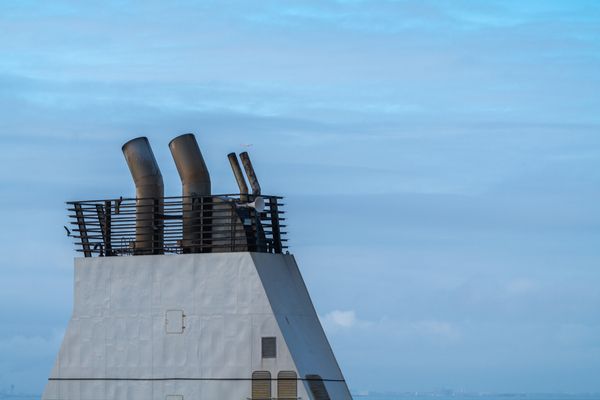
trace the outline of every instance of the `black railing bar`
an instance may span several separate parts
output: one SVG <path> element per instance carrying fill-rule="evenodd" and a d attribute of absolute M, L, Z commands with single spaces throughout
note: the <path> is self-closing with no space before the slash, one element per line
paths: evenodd
<path fill-rule="evenodd" d="M 261 223 L 262 227 L 264 227 L 269 228 L 273 226 L 273 224 L 263 223 Z M 287 224 L 280 224 L 279 227 L 287 227 Z"/>
<path fill-rule="evenodd" d="M 224 221 L 231 220 L 231 218 L 219 217 L 207 218 L 203 220 L 198 218 L 189 218 L 193 223 L 188 225 L 194 227 L 207 227 L 227 225 L 243 225 L 243 221 L 238 219 L 232 223 L 231 221 L 223 222 Z M 135 221 L 118 221 L 120 222 L 110 224 L 112 227 L 119 228 L 128 228 L 135 229 L 136 226 Z M 166 223 L 157 224 L 157 227 L 180 227 L 183 225 L 178 221 L 171 220 Z M 102 226 L 102 222 L 92 221 L 86 221 L 86 225 L 97 228 Z M 251 220 L 250 223 L 252 226 L 257 225 L 255 220 Z M 262 223 L 260 224 L 269 228 L 270 224 Z M 78 225 L 77 222 L 69 222 L 70 225 Z M 139 220 L 142 221 L 153 222 L 152 218 L 147 220 Z"/>
<path fill-rule="evenodd" d="M 238 230 L 234 235 L 220 236 L 210 238 L 211 241 L 236 240 L 240 239 L 246 240 L 247 236 L 244 231 Z M 131 242 L 153 242 L 157 240 L 153 238 L 145 239 L 136 239 L 129 236 L 113 235 L 111 238 L 113 242 L 120 242 L 124 241 Z M 181 235 L 172 233 L 168 233 L 163 236 L 163 242 L 184 240 L 186 241 L 193 240 L 203 240 L 199 238 L 195 239 L 184 239 Z M 89 240 L 103 243 L 105 238 L 100 234 L 86 235 Z M 75 239 L 85 239 L 86 236 L 78 235 L 72 235 L 71 237 Z M 209 240 L 205 238 L 204 240 Z M 266 238 L 270 238 L 269 236 Z"/>
<path fill-rule="evenodd" d="M 191 225 L 193 226 L 206 226 L 208 227 L 219 224 L 223 224 L 221 223 L 228 218 L 220 217 L 213 218 L 207 218 L 203 221 L 198 218 L 190 218 L 190 222 L 198 222 Z M 158 220 L 159 224 L 156 224 L 156 226 L 168 226 L 172 227 L 177 226 L 182 227 L 181 220 Z M 117 221 L 117 223 L 110 224 L 111 226 L 118 227 L 128 227 L 135 228 L 136 226 L 135 221 Z M 88 224 L 91 226 L 101 226 L 101 222 L 95 221 L 86 221 L 86 225 Z M 229 224 L 243 224 L 243 221 L 237 219 L 236 222 Z M 256 225 L 256 220 L 251 220 L 251 225 Z M 77 223 L 69 221 L 69 224 L 73 225 L 77 225 Z M 261 223 L 262 226 L 268 226 L 267 224 Z M 155 221 L 153 220 L 145 220 L 148 221 Z"/>
<path fill-rule="evenodd" d="M 184 247 L 194 248 L 199 249 L 205 249 L 224 248 L 231 249 L 232 245 L 230 242 L 222 242 L 224 243 L 202 244 L 192 244 L 184 246 L 179 245 L 167 246 L 160 249 L 167 250 L 173 252 L 178 252 Z M 112 250 L 117 252 L 134 251 L 140 251 L 140 249 L 136 249 L 132 247 L 127 247 L 119 246 L 112 249 Z M 238 249 L 257 246 L 261 245 L 258 243 L 252 243 L 248 244 L 244 243 L 237 243 L 233 246 Z M 97 248 L 90 249 L 90 251 L 99 253 L 102 251 L 99 246 L 103 243 L 97 242 L 93 242 L 89 245 Z M 76 249 L 76 251 L 85 251 L 80 249 Z M 150 250 L 148 254 L 151 254 Z"/>
<path fill-rule="evenodd" d="M 203 239 L 199 238 L 191 239 L 183 239 L 182 236 L 174 234 L 169 234 L 165 235 L 164 240 L 165 242 L 172 241 L 186 240 L 184 241 L 196 240 L 227 241 L 234 239 L 238 239 L 242 238 L 245 240 L 247 236 L 244 231 L 239 230 L 233 235 L 221 236 L 213 237 L 209 239 L 205 238 Z M 112 241 L 121 243 L 122 241 L 133 242 L 156 242 L 156 238 L 140 239 L 136 239 L 132 237 L 128 236 L 121 236 L 117 235 L 112 237 Z M 86 237 L 92 241 L 100 243 L 105 242 L 101 234 L 97 234 L 95 235 L 89 235 Z M 70 236 L 75 239 L 85 239 L 85 236 L 77 235 Z"/>
<path fill-rule="evenodd" d="M 193 210 L 185 209 L 181 207 L 165 207 L 166 212 L 162 214 L 179 214 L 183 212 L 204 212 L 217 211 L 221 212 L 228 211 L 239 208 L 229 204 L 222 203 L 216 206 L 204 207 L 200 206 Z M 152 213 L 153 205 L 143 205 L 145 206 L 133 207 L 117 213 L 111 210 L 111 214 L 116 216 L 123 215 L 134 215 L 140 213 Z M 80 210 L 84 214 L 93 214 L 96 210 L 96 206 Z M 274 213 L 274 211 L 269 208 L 267 208 L 259 214 L 261 215 Z M 69 209 L 69 216 L 73 216 L 79 210 L 73 209 Z M 277 213 L 282 213 L 286 211 L 278 210 Z"/>
<path fill-rule="evenodd" d="M 135 237 L 135 230 L 122 230 L 116 231 L 109 237 L 113 238 Z M 102 236 L 102 230 L 89 230 L 83 231 L 84 235 L 81 235 L 82 232 L 78 229 L 72 231 L 77 233 L 79 235 L 70 235 L 73 237 L 81 236 L 85 236 L 86 233 L 88 237 L 97 236 Z M 183 237 L 181 231 L 182 230 L 171 229 L 162 231 L 164 235 Z M 229 237 L 226 234 L 226 229 L 230 230 L 231 226 L 222 226 L 223 230 L 217 230 L 212 232 L 213 234 L 220 235 L 220 237 Z M 246 229 L 236 228 L 234 231 L 235 232 L 241 233 L 246 232 Z M 263 231 L 267 235 L 272 235 L 272 231 Z M 282 234 L 287 234 L 287 232 L 283 232 Z M 257 232 L 254 229 L 253 232 Z"/>
<path fill-rule="evenodd" d="M 198 243 L 192 244 L 186 247 L 194 248 L 198 249 L 203 248 L 214 248 L 219 247 L 231 248 L 231 242 L 221 242 L 219 243 Z M 163 247 L 164 250 L 173 252 L 177 252 L 181 251 L 182 247 L 181 245 L 176 243 L 172 243 L 167 245 Z M 129 252 L 134 250 L 134 246 L 121 246 L 121 245 L 114 248 L 113 251 L 119 253 Z M 260 243 L 255 242 L 251 243 L 237 243 L 233 246 L 236 248 L 244 248 L 251 247 L 260 246 Z M 100 252 L 102 243 L 98 242 L 93 242 L 89 245 L 96 247 L 89 250 L 92 251 Z M 81 249 L 77 249 L 77 251 L 84 251 Z M 288 247 L 286 244 L 282 247 Z M 138 251 L 141 249 L 137 249 Z"/>
<path fill-rule="evenodd" d="M 133 256 L 135 252 L 141 250 L 129 249 L 112 249 L 112 254 L 108 255 L 103 255 L 104 251 L 99 249 L 91 250 L 90 249 L 90 253 L 108 257 L 117 256 L 121 256 L 125 255 L 126 256 L 131 255 Z M 162 249 L 163 253 L 170 254 L 181 254 L 183 249 L 167 249 Z M 140 253 L 139 255 L 154 255 L 150 250 L 146 253 Z M 76 249 L 76 252 L 84 252 L 80 249 Z M 137 252 L 135 255 L 138 255 Z"/>
<path fill-rule="evenodd" d="M 190 247 L 201 248 L 215 248 L 226 247 L 230 248 L 232 244 L 231 241 L 222 241 L 217 243 L 201 244 L 192 244 L 170 243 L 164 246 L 156 248 L 163 249 L 167 248 L 169 249 L 186 248 Z M 113 246 L 112 249 L 114 251 L 122 251 L 126 249 L 130 249 L 135 250 L 135 245 L 128 246 L 120 245 L 118 246 Z M 247 246 L 258 246 L 261 244 L 257 241 L 246 244 L 246 242 L 238 242 L 234 245 L 238 247 Z M 103 242 L 90 242 L 90 248 L 96 247 L 96 250 L 103 246 Z M 81 243 L 74 243 L 78 246 L 81 246 Z"/>
<path fill-rule="evenodd" d="M 272 238 L 273 236 L 273 232 L 271 231 L 264 231 L 265 235 L 269 238 Z M 280 232 L 280 235 L 287 235 L 287 232 Z"/>
<path fill-rule="evenodd" d="M 223 244 L 231 245 L 231 239 L 246 239 L 246 235 L 236 235 L 235 237 L 213 238 L 211 239 L 211 243 L 205 243 L 204 246 L 210 247 L 219 243 Z M 116 241 L 114 244 L 115 248 L 120 248 L 129 247 L 134 243 L 141 243 L 154 242 L 157 240 L 151 239 L 146 240 L 138 240 Z M 192 244 L 188 244 L 191 240 L 182 240 L 178 238 L 170 238 L 164 242 L 166 247 L 173 246 L 182 246 L 181 242 L 184 242 L 185 246 L 192 246 Z M 94 237 L 92 241 L 90 241 L 90 245 L 100 245 L 104 243 L 100 237 Z M 75 240 L 73 244 L 80 245 L 84 242 Z M 257 239 L 249 242 L 250 244 L 254 244 L 260 241 Z M 200 238 L 192 240 L 196 242 L 201 242 Z M 236 244 L 247 244 L 244 240 L 243 242 L 239 242 Z M 76 239 L 82 239 L 79 237 L 73 237 Z M 267 238 L 268 241 L 273 239 Z"/>
<path fill-rule="evenodd" d="M 198 210 L 205 209 L 228 209 L 232 207 L 239 207 L 243 205 L 243 203 L 227 202 L 218 202 L 214 203 L 205 202 L 198 204 Z M 128 214 L 140 211 L 139 209 L 147 208 L 152 208 L 153 204 L 144 204 L 140 205 L 133 204 L 129 205 L 120 205 L 118 214 L 115 210 L 111 210 L 111 213 L 118 215 L 123 214 Z M 182 210 L 185 206 L 189 206 L 191 203 L 180 203 L 176 204 L 163 204 L 164 209 L 172 210 Z M 88 212 L 92 213 L 97 205 L 103 205 L 100 203 L 95 204 L 90 204 L 86 206 L 82 206 L 81 212 Z M 271 212 L 271 210 L 268 203 L 263 213 Z M 78 211 L 74 208 L 66 208 L 67 211 L 72 212 Z"/>
<path fill-rule="evenodd" d="M 234 208 L 229 205 L 221 207 L 200 208 L 192 210 L 185 210 L 181 208 L 173 209 L 167 209 L 160 215 L 164 216 L 179 215 L 183 213 L 190 213 L 229 212 Z M 123 216 L 133 216 L 143 214 L 154 214 L 153 206 L 143 206 L 143 208 L 147 208 L 147 210 L 142 210 L 140 209 L 116 213 L 111 211 L 112 216 L 124 218 Z M 91 209 L 83 210 L 83 214 L 86 216 L 94 216 L 95 209 L 89 208 Z M 77 215 L 70 213 L 66 215 L 71 218 L 75 218 Z M 263 214 L 271 214 L 270 210 L 260 213 Z"/>
<path fill-rule="evenodd" d="M 145 252 L 141 253 L 139 249 L 134 251 L 133 249 L 125 251 L 112 251 L 112 254 L 108 255 L 104 254 L 102 250 L 91 250 L 87 253 L 93 254 L 97 257 L 116 257 L 144 255 L 155 255 L 150 251 Z M 256 251 L 254 250 L 248 250 L 247 246 L 245 247 L 239 246 L 234 247 L 232 250 L 230 246 L 226 251 L 217 251 L 220 253 L 245 252 L 248 251 Z M 184 254 L 182 249 L 171 250 L 166 249 L 162 249 L 164 254 L 171 255 L 177 255 Z M 195 253 L 200 254 L 211 253 L 207 251 L 201 251 L 204 249 L 198 249 Z M 83 250 L 75 250 L 78 252 L 83 252 Z M 283 246 L 282 248 L 288 248 Z"/>
<path fill-rule="evenodd" d="M 198 215 L 186 217 L 184 218 L 201 218 L 222 217 L 223 215 L 218 214 L 227 214 L 228 217 L 231 217 L 231 208 L 219 210 L 201 210 L 187 211 L 182 214 L 198 214 Z M 137 215 L 150 216 L 153 220 L 155 214 L 151 211 L 141 211 L 141 212 L 122 214 L 117 214 L 111 213 L 111 215 L 115 221 L 135 221 Z M 180 219 L 182 213 L 164 213 L 158 215 L 158 218 L 167 220 L 170 219 Z M 84 213 L 84 218 L 88 219 L 97 219 L 97 214 L 92 213 L 90 209 L 90 213 Z M 271 219 L 267 216 L 275 213 L 266 213 L 262 212 L 260 216 L 261 219 Z M 73 214 L 68 214 L 68 218 L 74 219 L 78 217 Z M 276 215 L 285 214 L 285 211 L 278 211 Z M 214 216 L 207 215 L 206 217 L 201 215 L 210 213 Z"/>
<path fill-rule="evenodd" d="M 256 224 L 248 225 L 224 223 L 208 225 L 196 224 L 192 225 L 192 227 L 201 227 L 216 228 L 218 233 L 220 228 L 229 228 L 235 227 L 236 229 L 241 231 L 249 228 L 256 229 L 257 225 Z M 130 232 L 134 236 L 136 231 L 135 226 L 112 226 L 111 229 L 113 232 L 112 236 L 125 234 Z M 181 225 L 166 225 L 161 227 L 161 231 L 168 232 L 182 232 Z M 104 232 L 101 225 L 97 224 L 92 228 L 86 228 L 83 232 L 100 233 Z M 72 231 L 77 232 L 82 232 L 80 228 L 73 228 Z M 271 228 L 268 226 L 263 226 L 263 228 Z M 287 225 L 280 226 L 287 228 Z M 268 230 L 269 233 L 272 230 Z M 203 231 L 199 231 L 198 233 Z"/>
<path fill-rule="evenodd" d="M 199 220 L 192 220 L 198 223 L 189 224 L 190 227 L 207 227 L 205 228 L 228 226 L 228 227 L 235 226 L 247 226 L 249 225 L 244 225 L 241 221 L 237 220 L 233 223 L 226 218 L 212 218 L 212 221 L 208 222 L 204 222 Z M 119 224 L 118 223 L 110 225 L 116 229 L 136 229 L 136 224 Z M 86 226 L 90 226 L 93 228 L 88 228 L 88 230 L 98 229 L 102 229 L 102 223 L 98 222 L 90 222 L 86 221 Z M 182 224 L 173 223 L 168 224 L 162 224 L 155 226 L 158 228 L 162 228 L 166 227 L 173 228 L 181 228 Z M 255 226 L 257 225 L 255 221 L 251 221 L 250 226 Z M 72 222 L 68 223 L 72 225 L 77 225 L 77 223 Z"/>
<path fill-rule="evenodd" d="M 212 204 L 206 202 L 202 204 L 198 204 L 197 208 L 193 211 L 227 210 L 234 208 L 242 207 L 237 203 L 225 202 L 220 202 Z M 134 214 L 138 212 L 147 212 L 143 210 L 147 208 L 151 209 L 154 205 L 150 204 L 137 205 L 133 204 L 132 205 L 120 206 L 118 214 L 114 209 L 110 210 L 112 214 L 119 215 L 125 215 Z M 184 210 L 184 206 L 189 206 L 189 204 L 180 204 L 165 205 L 163 204 L 164 209 L 172 213 Z M 96 210 L 96 206 L 101 204 L 90 204 L 89 206 L 83 207 L 81 211 L 85 213 L 92 213 Z M 260 213 L 267 213 L 271 212 L 269 205 L 265 205 L 265 210 Z M 76 208 L 67 208 L 66 210 L 70 212 L 76 212 Z"/>
<path fill-rule="evenodd" d="M 114 230 L 113 228 L 113 232 L 111 235 L 112 238 L 130 236 L 135 236 L 135 229 L 128 229 Z M 219 229 L 213 231 L 214 234 L 218 234 L 223 237 L 227 237 L 226 232 L 226 230 L 230 230 L 234 226 L 230 225 L 230 226 L 223 225 L 218 227 Z M 166 229 L 162 232 L 166 235 L 176 235 L 181 237 L 182 233 L 180 229 Z M 103 230 L 97 229 L 92 230 L 90 229 L 83 232 L 85 234 L 91 237 L 91 235 L 101 235 Z M 234 232 L 246 232 L 247 229 L 242 229 L 242 227 L 235 226 Z M 82 231 L 78 229 L 73 229 L 73 232 L 77 232 L 81 236 Z M 268 230 L 263 232 L 267 235 L 272 234 L 272 230 Z M 256 228 L 252 231 L 256 233 Z M 285 232 L 281 234 L 288 234 Z"/>
<path fill-rule="evenodd" d="M 258 239 L 247 241 L 247 237 L 241 235 L 233 238 L 212 239 L 211 243 L 204 244 L 205 247 L 210 247 L 220 245 L 231 245 L 234 240 L 237 245 L 249 244 L 247 245 L 258 245 L 262 241 Z M 162 246 L 156 246 L 157 248 L 172 247 L 187 247 L 194 246 L 179 238 L 166 240 Z M 132 240 L 125 243 L 118 243 L 118 245 L 112 244 L 112 249 L 125 248 L 131 248 L 135 247 L 135 243 L 145 243 L 154 242 L 151 240 L 142 240 L 136 241 Z M 94 239 L 90 242 L 90 246 L 97 245 L 102 245 L 105 243 L 98 239 Z M 81 238 L 77 238 L 73 243 L 77 246 L 82 246 Z M 267 241 L 274 243 L 273 238 L 266 238 Z M 290 240 L 282 239 L 281 242 L 287 242 Z"/>
<path fill-rule="evenodd" d="M 81 204 L 98 203 L 107 201 L 122 202 L 120 203 L 140 200 L 155 200 L 156 198 L 149 197 L 141 198 L 130 197 L 128 198 L 98 199 L 94 200 L 65 201 L 66 204 Z M 216 194 L 208 196 L 165 196 L 159 199 L 176 199 L 199 198 L 238 198 L 239 200 L 240 194 L 238 193 L 231 193 L 227 194 Z M 273 198 L 276 199 L 283 199 L 283 196 L 269 195 L 262 195 L 261 193 L 260 197 L 267 199 Z M 257 196 L 249 194 L 248 198 L 252 200 Z"/>
<path fill-rule="evenodd" d="M 233 200 L 211 201 L 201 200 L 199 199 L 194 202 L 199 205 L 210 206 L 225 206 L 238 205 L 238 206 L 246 204 L 245 202 L 240 202 Z M 143 208 L 141 207 L 152 206 L 151 203 L 138 204 L 134 202 L 133 203 L 119 204 L 119 210 L 124 209 L 133 209 L 138 207 Z M 184 205 L 187 206 L 194 203 L 193 201 L 181 201 L 179 202 L 162 202 L 162 205 L 166 207 L 180 207 Z M 83 210 L 91 209 L 97 205 L 104 205 L 104 202 L 100 202 L 96 203 L 88 203 L 81 206 Z M 67 207 L 66 210 L 75 211 L 74 207 Z M 265 206 L 269 206 L 268 202 Z M 75 206 L 79 203 L 74 203 Z"/>
<path fill-rule="evenodd" d="M 113 249 L 120 249 L 133 248 L 133 242 L 131 242 L 127 244 L 119 244 L 118 246 L 114 246 Z M 166 248 L 170 248 L 181 247 L 181 244 L 176 242 L 169 242 L 163 247 Z M 97 247 L 103 244 L 102 242 L 90 242 L 91 247 L 92 245 Z M 80 242 L 75 242 L 76 245 L 80 245 L 82 243 Z M 144 241 L 140 241 L 138 242 L 142 242 Z"/>
<path fill-rule="evenodd" d="M 113 218 L 113 224 L 121 223 L 122 224 L 130 224 L 135 227 L 135 221 L 142 221 L 146 222 L 155 221 L 165 222 L 176 221 L 181 221 L 182 218 L 173 219 L 159 219 L 150 217 L 148 218 Z M 213 219 L 224 218 L 223 216 L 207 217 L 195 217 L 183 218 L 184 219 L 198 219 L 202 218 L 206 220 Z M 91 224 L 98 223 L 93 221 L 99 219 L 89 216 L 89 223 Z M 88 221 L 88 218 L 85 219 Z"/>

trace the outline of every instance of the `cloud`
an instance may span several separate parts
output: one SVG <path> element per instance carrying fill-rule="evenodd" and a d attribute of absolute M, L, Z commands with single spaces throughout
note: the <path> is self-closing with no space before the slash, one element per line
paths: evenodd
<path fill-rule="evenodd" d="M 423 321 L 418 321 L 409 323 L 406 325 L 409 331 L 416 335 L 425 335 L 436 339 L 453 340 L 458 340 L 461 336 L 460 331 L 456 325 L 446 321 L 427 320 Z"/>
<path fill-rule="evenodd" d="M 349 311 L 333 310 L 324 316 L 320 318 L 323 325 L 324 325 L 330 328 L 350 328 L 354 326 L 358 323 L 356 316 L 355 311 L 351 310 Z"/>
<path fill-rule="evenodd" d="M 11 358 L 17 355 L 22 359 L 27 358 L 48 357 L 46 356 L 54 357 L 59 346 L 62 341 L 64 334 L 64 329 L 54 329 L 50 335 L 51 336 L 33 336 L 17 335 L 6 338 L 0 338 L 0 353 L 7 357 Z"/>
<path fill-rule="evenodd" d="M 411 321 L 394 319 L 387 317 L 383 317 L 378 320 L 372 321 L 358 319 L 354 310 L 334 310 L 319 318 L 325 330 L 333 334 L 358 330 L 365 332 L 370 332 L 377 335 L 404 337 L 404 339 L 426 337 L 435 340 L 458 340 L 461 335 L 458 327 L 450 322 L 446 321 L 432 320 L 419 320 Z"/>
<path fill-rule="evenodd" d="M 516 279 L 509 282 L 506 286 L 506 290 L 509 295 L 524 295 L 534 293 L 538 288 L 538 284 L 532 280 L 523 278 L 519 278 L 521 279 Z"/>
<path fill-rule="evenodd" d="M 480 384 L 482 390 L 541 389 L 556 382 L 559 389 L 600 388 L 591 372 L 598 371 L 598 268 L 600 161 L 600 95 L 600 8 L 595 2 L 451 1 L 360 1 L 248 2 L 64 1 L 44 2 L 7 0 L 0 2 L 0 152 L 0 211 L 5 228 L 0 235 L 5 248 L 0 295 L 2 349 L 30 347 L 48 355 L 39 333 L 66 322 L 70 309 L 72 244 L 64 235 L 64 200 L 129 196 L 134 190 L 119 146 L 134 135 L 148 135 L 162 170 L 168 195 L 180 193 L 180 181 L 166 145 L 175 134 L 196 131 L 210 170 L 214 193 L 231 192 L 236 187 L 225 155 L 243 143 L 253 143 L 252 156 L 265 192 L 285 195 L 291 247 L 348 380 L 375 389 L 398 390 Z M 44 382 L 54 357 L 27 365 L 19 382 Z M 4 364 L 19 365 L 22 356 L 9 351 Z"/>

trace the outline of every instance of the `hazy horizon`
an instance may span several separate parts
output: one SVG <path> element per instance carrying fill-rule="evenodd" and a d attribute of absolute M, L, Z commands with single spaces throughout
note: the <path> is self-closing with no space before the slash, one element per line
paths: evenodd
<path fill-rule="evenodd" d="M 351 391 L 430 391 L 443 388 L 473 392 L 600 392 L 600 245 L 600 1 L 431 1 L 373 0 L 176 2 L 109 0 L 104 2 L 5 0 L 0 3 L 0 103 L 0 251 L 0 390 L 41 394 L 71 314 L 74 249 L 64 232 L 66 200 L 132 196 L 135 190 L 119 147 L 131 137 L 148 136 L 163 173 L 167 195 L 179 195 L 180 183 L 166 143 L 177 134 L 195 132 L 211 173 L 214 193 L 231 193 L 236 187 L 225 155 L 231 151 L 249 150 L 265 193 L 286 196 L 291 247 Z"/>

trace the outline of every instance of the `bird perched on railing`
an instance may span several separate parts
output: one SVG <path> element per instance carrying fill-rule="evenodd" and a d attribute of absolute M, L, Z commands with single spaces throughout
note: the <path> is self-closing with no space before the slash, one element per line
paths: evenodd
<path fill-rule="evenodd" d="M 121 195 L 118 200 L 115 201 L 115 214 L 119 214 L 120 212 L 120 206 L 123 199 L 123 198 Z"/>

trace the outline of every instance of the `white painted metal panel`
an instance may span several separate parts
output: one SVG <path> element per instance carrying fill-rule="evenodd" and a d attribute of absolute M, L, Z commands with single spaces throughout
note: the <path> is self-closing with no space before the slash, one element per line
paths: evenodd
<path fill-rule="evenodd" d="M 252 371 L 268 370 L 274 378 L 281 371 L 295 371 L 301 379 L 307 374 L 319 374 L 325 379 L 343 379 L 321 327 L 299 272 L 292 256 L 248 253 L 166 255 L 77 259 L 75 269 L 75 302 L 73 314 L 43 398 L 49 400 L 163 400 L 172 395 L 201 399 L 245 399 L 250 396 Z M 261 337 L 276 337 L 276 359 L 261 358 Z M 332 399 L 350 399 L 345 382 L 328 382 L 326 386 Z M 184 311 L 176 315 L 175 327 L 186 326 L 179 334 L 167 334 L 166 319 L 167 311 Z M 298 385 L 298 397 L 311 399 L 305 382 Z"/>

